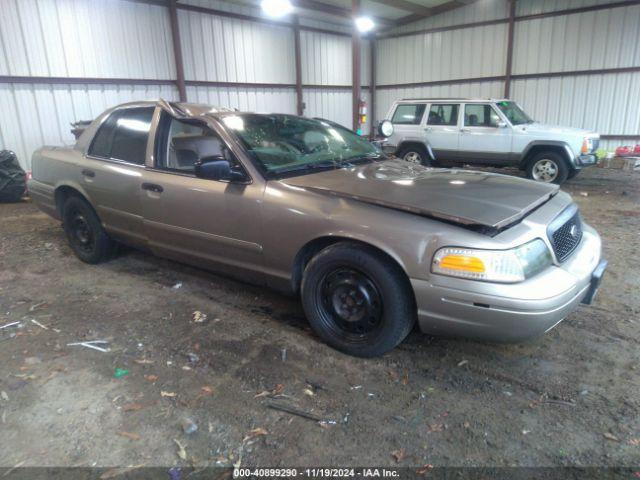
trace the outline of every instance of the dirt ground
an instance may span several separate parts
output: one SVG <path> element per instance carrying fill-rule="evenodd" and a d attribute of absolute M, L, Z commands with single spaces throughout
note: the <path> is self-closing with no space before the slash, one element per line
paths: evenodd
<path fill-rule="evenodd" d="M 126 251 L 108 263 L 97 266 L 82 264 L 72 253 L 57 222 L 38 211 L 31 203 L 0 205 L 0 325 L 18 321 L 21 325 L 0 329 L 0 466 L 223 466 L 240 465 L 294 466 L 343 465 L 435 466 L 631 466 L 640 464 L 640 297 L 637 293 L 640 280 L 640 174 L 590 168 L 564 186 L 580 205 L 584 218 L 601 232 L 610 266 L 595 305 L 581 307 L 549 334 L 523 345 L 504 345 L 428 337 L 415 332 L 397 349 L 381 358 L 365 360 L 348 357 L 325 346 L 310 332 L 297 300 L 135 251 Z M 266 407 L 268 401 L 278 401 L 312 413 L 324 420 L 320 423 Z M 111 352 L 105 353 L 67 343 L 108 339 Z M 197 424 L 197 432 L 188 434 L 182 428 L 186 418 Z"/>

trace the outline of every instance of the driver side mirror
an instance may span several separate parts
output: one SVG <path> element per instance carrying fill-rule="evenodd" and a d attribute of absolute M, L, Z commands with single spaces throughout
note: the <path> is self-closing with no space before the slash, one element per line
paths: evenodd
<path fill-rule="evenodd" d="M 231 163 L 221 155 L 213 155 L 215 156 L 206 157 L 195 163 L 195 174 L 197 178 L 220 181 L 235 182 L 242 183 L 248 181 L 245 173 L 238 169 L 232 167 Z"/>

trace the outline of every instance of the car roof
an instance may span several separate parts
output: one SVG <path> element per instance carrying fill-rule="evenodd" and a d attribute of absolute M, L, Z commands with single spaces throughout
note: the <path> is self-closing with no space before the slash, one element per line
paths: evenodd
<path fill-rule="evenodd" d="M 506 101 L 510 101 L 509 99 L 501 98 L 464 98 L 444 97 L 442 98 L 406 98 L 398 100 L 397 103 L 408 102 L 455 102 L 476 103 L 497 102 Z"/>

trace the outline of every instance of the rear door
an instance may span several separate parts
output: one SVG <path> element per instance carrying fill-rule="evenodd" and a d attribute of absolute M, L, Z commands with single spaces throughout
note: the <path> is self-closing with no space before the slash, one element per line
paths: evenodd
<path fill-rule="evenodd" d="M 460 104 L 456 103 L 432 103 L 429 108 L 424 129 L 426 136 L 434 152 L 436 159 L 449 160 L 455 160 L 458 154 L 460 133 L 458 124 L 459 118 Z"/>
<path fill-rule="evenodd" d="M 460 130 L 459 149 L 460 160 L 470 163 L 509 164 L 513 132 L 511 128 L 494 107 L 489 103 L 469 103 L 464 105 L 463 125 Z"/>
<path fill-rule="evenodd" d="M 195 163 L 204 159 L 222 156 L 244 170 L 229 146 L 221 137 L 221 130 L 215 130 L 203 122 L 176 119 L 161 110 L 155 140 L 153 160 L 145 172 L 142 188 L 142 207 L 144 219 L 144 227 L 149 247 L 157 254 L 189 263 L 203 266 L 252 281 L 261 282 L 263 261 L 261 239 L 261 203 L 264 187 L 262 182 L 233 183 L 195 177 Z"/>
<path fill-rule="evenodd" d="M 144 244 L 144 237 L 140 199 L 140 185 L 145 166 L 146 150 L 155 106 L 123 108 L 116 110 L 107 117 L 97 131 L 88 149 L 85 161 L 80 171 L 82 185 L 89 195 L 107 231 L 116 238 L 137 244 Z"/>

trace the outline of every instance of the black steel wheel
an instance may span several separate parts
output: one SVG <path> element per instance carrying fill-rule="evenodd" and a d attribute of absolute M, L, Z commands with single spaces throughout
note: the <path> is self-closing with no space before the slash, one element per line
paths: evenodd
<path fill-rule="evenodd" d="M 349 354 L 362 357 L 369 357 L 381 355 L 393 348 L 405 338 L 415 322 L 416 310 L 410 284 L 401 268 L 384 255 L 370 247 L 350 242 L 342 242 L 323 249 L 311 260 L 305 269 L 302 285 L 302 299 L 305 312 L 314 331 L 332 347 Z"/>
<path fill-rule="evenodd" d="M 70 245 L 76 255 L 84 262 L 93 264 L 102 262 L 110 257 L 114 249 L 114 243 L 104 230 L 99 219 L 91 206 L 82 198 L 75 196 L 71 196 L 65 202 L 63 206 L 63 226 Z"/>

